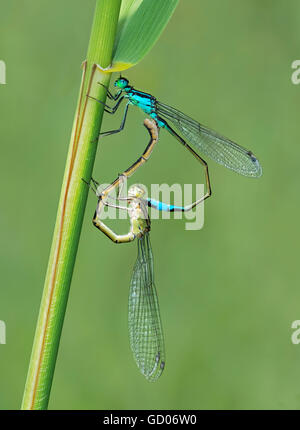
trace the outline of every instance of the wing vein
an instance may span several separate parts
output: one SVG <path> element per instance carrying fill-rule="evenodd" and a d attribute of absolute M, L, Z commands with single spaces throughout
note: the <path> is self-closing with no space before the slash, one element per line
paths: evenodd
<path fill-rule="evenodd" d="M 172 107 L 157 101 L 156 106 L 158 114 L 170 120 L 174 125 L 200 154 L 206 155 L 215 161 L 224 166 L 245 176 L 254 177 L 259 177 L 262 173 L 262 169 L 257 158 L 253 154 L 252 152 L 242 147 L 234 142 L 199 123 L 178 110 Z"/>
<path fill-rule="evenodd" d="M 154 381 L 159 378 L 164 368 L 165 360 L 164 341 L 157 294 L 154 282 L 153 271 L 153 258 L 150 240 L 148 232 L 138 240 L 138 256 L 134 268 L 130 285 L 129 298 L 128 321 L 130 345 L 137 365 L 144 376 L 150 381 Z"/>

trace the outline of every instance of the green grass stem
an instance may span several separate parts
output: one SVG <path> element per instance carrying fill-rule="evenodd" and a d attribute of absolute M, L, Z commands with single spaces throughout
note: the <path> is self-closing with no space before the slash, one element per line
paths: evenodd
<path fill-rule="evenodd" d="M 88 93 L 105 102 L 106 98 L 106 91 L 98 82 L 109 85 L 110 75 L 94 70 L 93 64 L 97 63 L 104 67 L 108 66 L 111 62 L 120 8 L 121 0 L 97 0 L 86 61 L 83 65 L 83 74 L 63 181 L 52 244 L 34 340 L 22 405 L 21 409 L 47 409 L 55 367 L 59 345 L 77 251 L 88 194 L 88 187 L 82 182 L 81 178 L 90 179 L 92 173 L 97 147 L 96 141 L 100 131 L 104 106 L 87 98 Z"/>

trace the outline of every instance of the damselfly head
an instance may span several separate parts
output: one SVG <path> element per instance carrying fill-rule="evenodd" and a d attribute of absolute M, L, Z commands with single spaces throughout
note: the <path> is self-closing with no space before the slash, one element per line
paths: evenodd
<path fill-rule="evenodd" d="M 127 79 L 121 76 L 114 82 L 114 86 L 120 88 L 120 89 L 124 89 L 128 86 L 129 82 Z"/>
<path fill-rule="evenodd" d="M 144 188 L 140 185 L 134 185 L 130 187 L 128 191 L 128 197 L 137 198 L 142 198 L 145 194 L 145 192 Z"/>

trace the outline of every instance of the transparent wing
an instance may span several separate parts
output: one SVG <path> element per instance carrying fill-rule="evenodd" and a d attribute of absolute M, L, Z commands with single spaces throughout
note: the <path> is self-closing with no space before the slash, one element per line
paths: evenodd
<path fill-rule="evenodd" d="M 262 169 L 256 157 L 249 151 L 244 148 L 195 121 L 186 115 L 174 108 L 157 101 L 156 104 L 158 114 L 169 119 L 191 144 L 195 150 L 209 157 L 220 164 L 245 176 L 254 177 L 259 177 L 262 173 Z"/>
<path fill-rule="evenodd" d="M 143 237 L 138 238 L 138 256 L 134 268 L 130 285 L 128 321 L 130 344 L 135 360 L 142 374 L 150 381 L 155 381 L 161 374 L 165 365 L 165 360 L 164 341 L 159 309 L 158 299 L 153 277 L 153 258 L 149 235 L 147 232 Z"/>

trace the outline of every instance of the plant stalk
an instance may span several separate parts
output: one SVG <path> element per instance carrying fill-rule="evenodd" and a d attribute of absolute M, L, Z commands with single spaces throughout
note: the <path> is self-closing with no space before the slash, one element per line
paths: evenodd
<path fill-rule="evenodd" d="M 82 179 L 89 181 L 91 177 L 97 148 L 97 140 L 100 130 L 103 112 L 103 106 L 85 96 L 89 94 L 104 102 L 106 101 L 106 90 L 98 82 L 108 86 L 110 81 L 110 74 L 100 72 L 93 67 L 94 63 L 106 68 L 111 62 L 120 8 L 122 0 L 97 0 L 86 61 L 83 65 L 83 73 L 79 97 L 72 132 L 61 192 L 49 261 L 36 329 L 21 409 L 47 409 L 67 303 L 87 199 L 89 189 Z"/>

